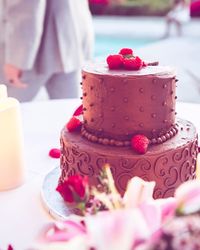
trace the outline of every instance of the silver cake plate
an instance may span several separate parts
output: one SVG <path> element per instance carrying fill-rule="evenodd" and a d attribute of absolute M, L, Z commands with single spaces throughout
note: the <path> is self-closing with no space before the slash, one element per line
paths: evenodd
<path fill-rule="evenodd" d="M 41 192 L 41 196 L 43 204 L 48 213 L 54 218 L 60 220 L 66 220 L 70 215 L 74 214 L 73 210 L 70 210 L 67 206 L 63 199 L 60 195 L 56 190 L 56 189 L 60 175 L 60 168 L 56 167 L 48 173 L 45 177 L 43 181 Z"/>

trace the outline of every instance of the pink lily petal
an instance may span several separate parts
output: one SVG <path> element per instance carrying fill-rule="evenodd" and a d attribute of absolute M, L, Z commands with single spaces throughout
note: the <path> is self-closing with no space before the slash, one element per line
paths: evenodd
<path fill-rule="evenodd" d="M 87 229 L 88 234 L 88 238 L 91 246 L 98 250 L 103 250 L 107 249 L 112 250 L 130 250 L 134 246 L 140 244 L 151 236 L 152 232 L 151 228 L 149 226 L 143 213 L 140 208 L 130 209 L 123 209 L 108 211 L 100 212 L 94 216 L 88 216 L 85 221 Z"/>
<path fill-rule="evenodd" d="M 155 186 L 155 182 L 147 182 L 142 179 L 138 177 L 134 177 L 129 181 L 126 192 L 125 193 L 123 198 L 124 202 L 126 208 L 132 208 L 136 207 L 142 203 L 147 201 L 148 200 L 152 200 L 153 194 L 153 190 Z"/>
<path fill-rule="evenodd" d="M 160 236 L 160 230 L 162 227 L 164 223 L 165 223 L 171 219 L 175 213 L 176 207 L 176 202 L 175 198 L 170 197 L 170 198 L 163 199 L 151 200 L 143 203 L 138 207 L 140 208 L 142 212 L 148 227 L 148 229 L 151 234 L 148 240 L 149 242 L 153 242 L 157 240 Z"/>
<path fill-rule="evenodd" d="M 159 229 L 160 229 L 162 224 L 161 225 L 162 219 L 162 212 L 160 207 L 158 206 L 156 206 L 155 202 L 151 202 L 153 203 L 144 203 L 140 205 L 140 208 L 144 217 L 150 232 L 153 234 L 154 233 Z"/>
<path fill-rule="evenodd" d="M 192 181 L 188 181 L 180 185 L 177 189 L 175 193 L 175 197 L 177 201 L 177 210 L 181 212 L 186 214 L 196 212 L 200 210 L 200 181 L 198 180 L 190 180 Z"/>
<path fill-rule="evenodd" d="M 89 216 L 86 220 L 86 225 L 90 242 L 90 245 L 94 247 L 94 249 L 103 250 L 107 249 L 112 250 L 121 250 L 123 245 L 123 250 L 127 250 L 131 249 L 132 244 L 133 240 L 134 230 L 134 223 L 132 223 L 132 214 L 127 213 L 127 211 L 123 210 L 114 210 L 110 211 L 100 212 L 94 216 Z"/>
<path fill-rule="evenodd" d="M 80 223 L 70 220 L 63 222 L 56 223 L 49 225 L 49 226 L 44 235 L 44 237 L 47 242 L 58 241 L 68 241 L 77 236 L 86 234 L 86 230 L 84 225 Z"/>
<path fill-rule="evenodd" d="M 174 216 L 176 210 L 177 204 L 176 199 L 173 197 L 168 197 L 170 198 L 160 199 L 155 200 L 155 203 L 161 208 L 162 222 L 166 221 L 167 219 L 172 217 L 173 216 Z"/>

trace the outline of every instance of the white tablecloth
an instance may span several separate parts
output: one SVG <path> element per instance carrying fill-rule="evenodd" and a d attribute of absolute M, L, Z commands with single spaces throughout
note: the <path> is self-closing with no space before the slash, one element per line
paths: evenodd
<path fill-rule="evenodd" d="M 21 105 L 24 131 L 25 145 L 25 154 L 27 177 L 24 185 L 14 190 L 4 192 L 0 192 L 0 249 L 5 250 L 8 244 L 12 244 L 15 250 L 24 250 L 31 246 L 37 237 L 44 225 L 52 219 L 45 210 L 42 205 L 40 197 L 40 191 L 43 179 L 46 173 L 55 167 L 59 165 L 59 160 L 50 158 L 48 155 L 49 150 L 54 147 L 59 147 L 60 132 L 63 127 L 71 116 L 76 107 L 80 105 L 81 101 L 77 99 L 70 100 L 62 100 L 39 102 L 25 103 Z M 177 111 L 179 117 L 184 118 L 193 122 L 200 132 L 200 104 L 177 103 Z"/>

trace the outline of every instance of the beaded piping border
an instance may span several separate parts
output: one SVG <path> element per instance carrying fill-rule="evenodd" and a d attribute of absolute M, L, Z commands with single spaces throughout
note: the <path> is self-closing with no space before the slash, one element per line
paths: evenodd
<path fill-rule="evenodd" d="M 118 147 L 125 146 L 130 146 L 131 142 L 130 140 L 124 141 L 117 140 L 113 139 L 109 139 L 104 137 L 99 137 L 90 133 L 83 127 L 82 126 L 81 132 L 82 136 L 89 140 L 90 141 L 105 145 L 118 146 Z M 169 131 L 162 135 L 156 138 L 153 138 L 149 140 L 151 145 L 161 144 L 162 143 L 170 139 L 176 135 L 178 131 L 178 124 L 175 124 L 175 125 L 171 127 Z"/>

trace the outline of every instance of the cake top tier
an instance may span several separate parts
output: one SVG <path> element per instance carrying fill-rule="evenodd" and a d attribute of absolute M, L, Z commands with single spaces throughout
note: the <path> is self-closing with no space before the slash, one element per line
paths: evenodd
<path fill-rule="evenodd" d="M 82 91 L 84 128 L 88 136 L 92 138 L 92 135 L 102 139 L 125 141 L 130 141 L 133 135 L 142 134 L 146 136 L 150 139 L 157 139 L 174 130 L 176 113 L 175 110 L 176 96 L 175 92 L 176 84 L 175 72 L 171 67 L 149 66 L 144 67 L 140 70 L 126 70 L 122 69 L 110 70 L 105 63 L 90 63 L 83 68 Z"/>
<path fill-rule="evenodd" d="M 105 62 L 90 62 L 83 67 L 83 72 L 85 72 L 100 75 L 114 75 L 122 77 L 131 77 L 138 76 L 136 77 L 143 76 L 141 77 L 148 76 L 160 76 L 164 75 L 174 76 L 176 73 L 174 69 L 170 67 L 166 66 L 150 66 L 144 67 L 140 70 L 128 70 L 122 69 L 110 70 Z"/>

